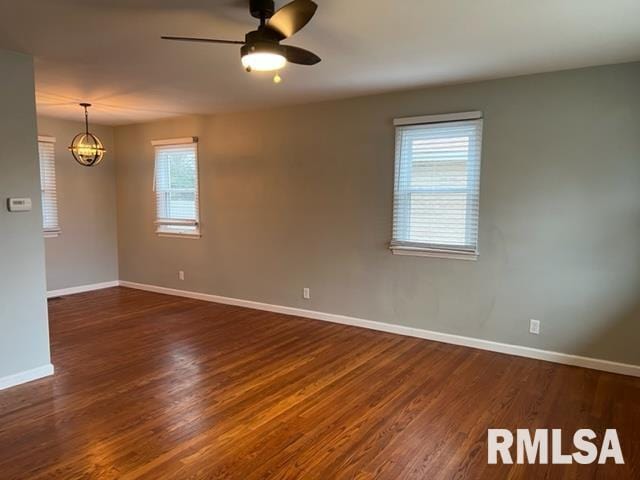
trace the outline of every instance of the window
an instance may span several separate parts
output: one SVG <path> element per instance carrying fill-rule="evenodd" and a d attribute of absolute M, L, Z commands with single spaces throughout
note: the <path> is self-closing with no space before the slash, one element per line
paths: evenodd
<path fill-rule="evenodd" d="M 58 212 L 56 186 L 55 163 L 55 137 L 38 136 L 38 144 L 40 171 L 42 208 L 43 216 L 43 231 L 45 237 L 52 237 L 57 236 L 60 232 Z"/>
<path fill-rule="evenodd" d="M 391 247 L 393 253 L 473 259 L 477 258 L 477 247 L 479 204 L 479 188 L 482 130 L 482 112 L 465 113 L 396 119 L 396 151 L 393 220 L 393 236 Z"/>
<path fill-rule="evenodd" d="M 199 236 L 198 168 L 197 159 L 197 139 L 189 137 L 181 139 L 156 141 L 152 142 L 155 148 L 155 164 L 154 187 L 156 198 L 156 232 L 160 234 Z"/>

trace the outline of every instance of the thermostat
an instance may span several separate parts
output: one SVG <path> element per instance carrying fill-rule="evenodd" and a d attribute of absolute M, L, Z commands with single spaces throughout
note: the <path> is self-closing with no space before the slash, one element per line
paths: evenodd
<path fill-rule="evenodd" d="M 7 202 L 7 207 L 10 212 L 22 212 L 31 211 L 32 207 L 32 203 L 31 198 L 9 198 Z"/>

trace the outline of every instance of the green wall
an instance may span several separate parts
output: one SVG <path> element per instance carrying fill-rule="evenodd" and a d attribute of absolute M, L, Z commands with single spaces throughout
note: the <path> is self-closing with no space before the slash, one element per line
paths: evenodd
<path fill-rule="evenodd" d="M 6 382 L 6 377 L 49 365 L 49 341 L 45 289 L 44 243 L 42 233 L 42 220 L 34 90 L 33 64 L 30 56 L 0 50 L 0 159 L 0 371 L 0 387 Z M 8 213 L 6 200 L 11 197 L 31 197 L 33 210 L 29 212 Z"/>

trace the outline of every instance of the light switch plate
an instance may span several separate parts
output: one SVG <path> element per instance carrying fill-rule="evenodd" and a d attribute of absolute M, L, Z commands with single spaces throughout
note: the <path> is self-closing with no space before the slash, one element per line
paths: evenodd
<path fill-rule="evenodd" d="M 7 207 L 10 212 L 24 212 L 31 211 L 32 207 L 32 203 L 31 198 L 9 198 L 7 201 Z"/>

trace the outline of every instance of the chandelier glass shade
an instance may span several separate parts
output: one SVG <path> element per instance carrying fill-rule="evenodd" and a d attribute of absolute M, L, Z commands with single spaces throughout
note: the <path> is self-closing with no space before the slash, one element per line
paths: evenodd
<path fill-rule="evenodd" d="M 85 131 L 78 134 L 74 137 L 69 148 L 75 160 L 80 164 L 84 166 L 95 166 L 101 162 L 106 151 L 102 143 L 98 137 L 89 131 L 88 122 L 88 114 L 87 109 L 91 104 L 83 103 L 79 105 L 85 109 Z"/>

